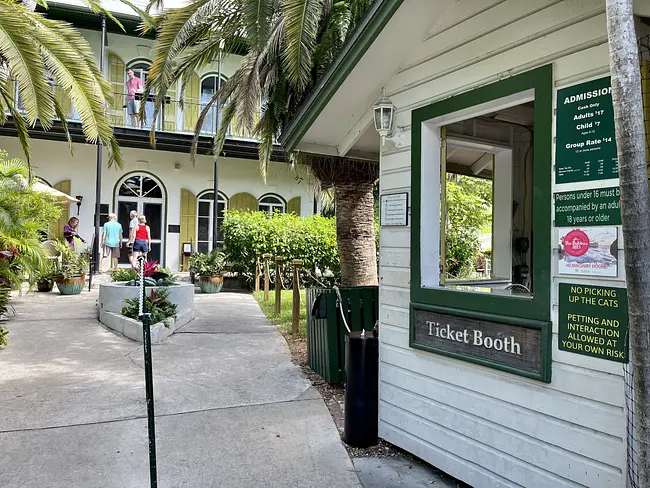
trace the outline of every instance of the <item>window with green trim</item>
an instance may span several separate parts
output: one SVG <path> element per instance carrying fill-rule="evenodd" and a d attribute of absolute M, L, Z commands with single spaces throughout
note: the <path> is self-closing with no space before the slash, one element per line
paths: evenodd
<path fill-rule="evenodd" d="M 413 112 L 412 189 L 412 302 L 540 320 L 550 320 L 551 214 L 551 176 L 552 70 L 547 66 L 436 103 Z"/>

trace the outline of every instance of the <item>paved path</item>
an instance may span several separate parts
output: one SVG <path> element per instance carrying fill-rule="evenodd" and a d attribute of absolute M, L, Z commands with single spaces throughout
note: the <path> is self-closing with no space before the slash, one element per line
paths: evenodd
<path fill-rule="evenodd" d="M 216 295 L 196 295 L 196 319 L 153 348 L 159 483 L 160 488 L 247 487 L 359 487 L 359 481 L 322 399 L 291 361 L 286 344 L 278 332 L 266 319 L 252 297 L 246 294 L 224 293 Z M 49 294 L 29 294 L 14 301 L 18 316 L 8 324 L 10 345 L 0 352 L 0 488 L 144 488 L 149 487 L 146 409 L 144 394 L 142 346 L 104 328 L 96 321 L 96 291 L 72 297 Z"/>

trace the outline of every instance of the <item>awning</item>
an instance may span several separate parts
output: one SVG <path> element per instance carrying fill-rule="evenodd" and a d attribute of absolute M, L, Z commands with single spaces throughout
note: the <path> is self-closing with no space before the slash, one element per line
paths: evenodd
<path fill-rule="evenodd" d="M 32 190 L 38 192 L 45 193 L 51 196 L 57 200 L 64 201 L 68 203 L 75 203 L 79 202 L 79 200 L 39 181 L 35 181 L 32 185 Z"/>

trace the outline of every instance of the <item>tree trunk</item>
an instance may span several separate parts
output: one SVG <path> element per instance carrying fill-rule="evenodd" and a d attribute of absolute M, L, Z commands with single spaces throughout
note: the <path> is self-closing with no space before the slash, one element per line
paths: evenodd
<path fill-rule="evenodd" d="M 616 132 L 621 194 L 621 209 L 624 243 L 625 266 L 629 309 L 629 332 L 635 401 L 639 488 L 650 488 L 650 275 L 650 201 L 646 168 L 645 133 L 639 62 L 634 22 L 632 0 L 606 0 L 606 8 L 612 82 L 612 94 Z"/>
<path fill-rule="evenodd" d="M 372 180 L 363 182 L 339 183 L 335 185 L 336 222 L 337 228 L 337 241 L 339 250 L 341 274 L 341 285 L 349 286 L 377 285 L 377 259 L 374 229 L 374 208 L 373 185 Z"/>

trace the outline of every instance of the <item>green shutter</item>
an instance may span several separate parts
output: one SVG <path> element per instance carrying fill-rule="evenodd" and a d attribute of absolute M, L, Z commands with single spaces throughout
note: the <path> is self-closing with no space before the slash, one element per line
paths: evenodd
<path fill-rule="evenodd" d="M 196 223 L 197 201 L 196 195 L 187 189 L 181 189 L 180 230 L 180 250 L 179 248 L 181 262 L 182 264 L 182 246 L 184 242 L 192 242 L 195 247 L 196 245 Z"/>
<path fill-rule="evenodd" d="M 54 235 L 58 238 L 63 238 L 63 232 L 64 228 L 68 221 L 70 217 L 70 204 L 62 202 L 58 204 L 61 209 L 61 215 L 59 218 L 55 229 L 53 229 Z M 58 190 L 69 195 L 71 188 L 71 180 L 67 179 L 69 180 L 64 180 L 52 186 Z"/>
<path fill-rule="evenodd" d="M 287 204 L 287 213 L 293 213 L 298 216 L 301 216 L 301 197 L 295 197 L 291 199 L 290 199 Z"/>
<path fill-rule="evenodd" d="M 229 209 L 233 210 L 252 211 L 258 211 L 258 200 L 254 196 L 249 193 L 242 192 L 234 195 L 229 199 Z"/>

